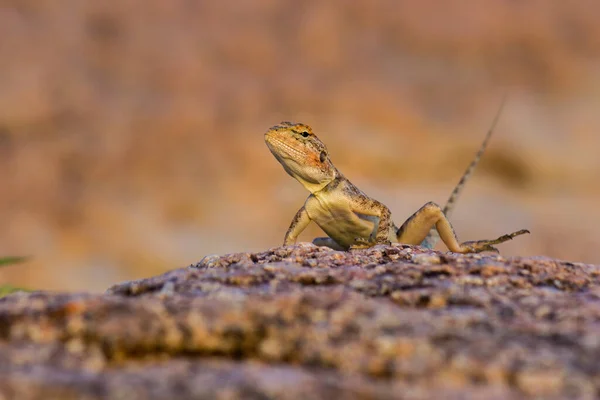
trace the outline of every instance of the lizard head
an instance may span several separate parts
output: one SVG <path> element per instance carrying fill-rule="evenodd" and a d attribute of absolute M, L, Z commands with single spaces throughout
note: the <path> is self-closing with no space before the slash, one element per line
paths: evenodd
<path fill-rule="evenodd" d="M 307 125 L 299 123 L 283 122 L 270 128 L 265 135 L 265 141 L 271 152 L 280 163 L 288 174 L 296 179 L 308 190 L 313 193 L 320 190 L 336 177 L 337 171 L 331 162 L 325 145 L 313 133 L 311 128 Z"/>

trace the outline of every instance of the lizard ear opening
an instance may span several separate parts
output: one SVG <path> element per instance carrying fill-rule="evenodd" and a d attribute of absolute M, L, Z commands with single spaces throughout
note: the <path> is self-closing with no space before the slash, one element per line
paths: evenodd
<path fill-rule="evenodd" d="M 326 159 L 327 155 L 325 151 L 321 151 L 320 156 L 320 162 L 324 162 Z"/>

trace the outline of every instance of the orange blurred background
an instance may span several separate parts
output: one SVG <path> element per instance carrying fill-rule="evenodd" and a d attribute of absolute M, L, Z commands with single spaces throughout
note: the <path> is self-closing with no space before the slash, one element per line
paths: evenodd
<path fill-rule="evenodd" d="M 472 1 L 353 0 L 319 1 L 232 0 L 226 1 L 152 0 L 96 1 L 4 0 L 0 5 L 0 255 L 29 255 L 29 262 L 0 269 L 0 282 L 32 288 L 101 291 L 114 282 L 152 275 L 193 263 L 208 254 L 260 250 L 280 245 L 291 219 L 308 194 L 286 174 L 264 145 L 263 132 L 281 120 L 304 121 L 325 141 L 338 168 L 365 192 L 389 205 L 398 224 L 428 200 L 443 203 L 477 149 L 505 93 L 509 98 L 489 149 L 452 217 L 460 240 L 487 238 L 526 227 L 533 233 L 500 247 L 504 255 L 541 255 L 600 264 L 600 23 L 600 3 L 592 0 Z M 305 241 L 321 234 L 314 224 L 300 238 Z"/>

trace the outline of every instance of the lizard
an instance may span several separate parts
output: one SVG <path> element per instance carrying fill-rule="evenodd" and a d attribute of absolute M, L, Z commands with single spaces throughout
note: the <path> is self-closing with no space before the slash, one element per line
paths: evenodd
<path fill-rule="evenodd" d="M 332 163 L 326 146 L 313 132 L 311 127 L 305 124 L 285 121 L 270 128 L 265 134 L 265 141 L 269 149 L 287 173 L 311 193 L 295 215 L 284 237 L 284 245 L 290 245 L 295 243 L 300 233 L 313 221 L 329 236 L 314 238 L 313 244 L 339 250 L 366 248 L 379 244 L 399 243 L 429 246 L 437 240 L 435 235 L 429 235 L 430 230 L 435 229 L 449 250 L 456 253 L 477 253 L 485 251 L 499 251 L 493 246 L 530 232 L 523 229 L 504 235 L 492 240 L 477 240 L 460 243 L 454 230 L 442 208 L 434 202 L 428 202 L 418 210 L 398 228 L 393 222 L 391 212 L 387 206 L 365 194 L 347 179 Z M 446 208 L 451 210 L 457 197 L 481 156 L 491 135 L 492 126 L 480 150 L 452 194 Z"/>

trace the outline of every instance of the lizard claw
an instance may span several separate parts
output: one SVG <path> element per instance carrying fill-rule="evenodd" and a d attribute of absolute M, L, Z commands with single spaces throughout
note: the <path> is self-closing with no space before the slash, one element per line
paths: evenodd
<path fill-rule="evenodd" d="M 368 239 L 362 237 L 359 237 L 355 238 L 355 243 L 351 246 L 350 247 L 351 251 L 353 249 L 363 249 L 372 247 L 379 244 L 390 245 L 391 245 L 391 241 L 387 240 L 385 241 L 381 241 L 381 242 L 376 240 Z"/>
<path fill-rule="evenodd" d="M 351 250 L 354 249 L 363 249 L 367 248 L 372 247 L 375 243 L 368 239 L 361 237 L 356 237 L 354 243 L 350 248 Z"/>

